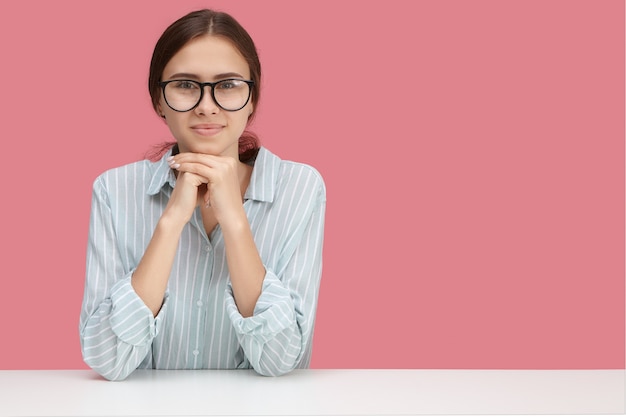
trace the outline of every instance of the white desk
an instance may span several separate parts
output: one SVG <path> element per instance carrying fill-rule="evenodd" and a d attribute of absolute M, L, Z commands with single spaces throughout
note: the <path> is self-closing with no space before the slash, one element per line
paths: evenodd
<path fill-rule="evenodd" d="M 625 370 L 584 371 L 418 370 L 298 370 L 281 377 L 262 377 L 249 370 L 209 371 L 135 371 L 127 380 L 118 382 L 105 381 L 94 372 L 83 370 L 49 371 L 0 371 L 0 416 L 125 416 L 278 415 L 341 415 L 534 414 L 623 414 L 625 410 Z"/>

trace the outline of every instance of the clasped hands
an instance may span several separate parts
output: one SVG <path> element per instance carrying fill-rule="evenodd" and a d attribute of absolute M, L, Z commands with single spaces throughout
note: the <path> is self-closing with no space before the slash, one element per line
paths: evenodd
<path fill-rule="evenodd" d="M 221 224 L 237 213 L 242 210 L 242 188 L 239 176 L 239 161 L 227 156 L 219 156 L 188 152 L 184 152 L 167 158 L 168 165 L 177 172 L 177 181 L 166 209 L 179 215 L 187 222 L 191 217 L 196 207 L 200 205 L 203 210 L 212 210 L 217 221 Z"/>

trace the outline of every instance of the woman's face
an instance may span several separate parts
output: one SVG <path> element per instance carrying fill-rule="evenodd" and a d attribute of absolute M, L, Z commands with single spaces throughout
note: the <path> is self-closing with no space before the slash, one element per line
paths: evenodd
<path fill-rule="evenodd" d="M 177 141 L 180 152 L 193 152 L 215 155 L 230 156 L 238 160 L 238 140 L 245 128 L 253 107 L 251 100 L 239 111 L 226 111 L 216 105 L 210 93 L 210 86 L 206 86 L 202 100 L 194 110 L 183 112 L 174 111 L 166 103 L 162 93 L 157 110 L 164 116 L 170 130 Z M 200 82 L 213 82 L 232 78 L 249 80 L 250 74 L 249 68 L 244 58 L 230 42 L 220 37 L 206 35 L 190 41 L 174 55 L 165 67 L 162 76 L 162 81 L 177 79 L 194 80 Z"/>

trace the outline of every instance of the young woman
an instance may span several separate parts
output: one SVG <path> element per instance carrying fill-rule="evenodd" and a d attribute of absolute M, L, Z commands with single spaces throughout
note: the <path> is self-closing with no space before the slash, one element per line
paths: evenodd
<path fill-rule="evenodd" d="M 182 17 L 167 28 L 155 46 L 150 67 L 149 89 L 155 111 L 166 123 L 177 142 L 156 162 L 145 160 L 104 172 L 94 181 L 87 258 L 85 291 L 80 320 L 80 335 L 83 358 L 88 365 L 109 380 L 122 380 L 138 368 L 173 369 L 229 369 L 252 368 L 261 375 L 273 376 L 309 366 L 322 263 L 322 247 L 326 196 L 324 182 L 314 167 L 283 160 L 258 144 L 255 136 L 246 131 L 259 101 L 261 68 L 254 44 L 247 32 L 228 14 L 203 9 Z"/>

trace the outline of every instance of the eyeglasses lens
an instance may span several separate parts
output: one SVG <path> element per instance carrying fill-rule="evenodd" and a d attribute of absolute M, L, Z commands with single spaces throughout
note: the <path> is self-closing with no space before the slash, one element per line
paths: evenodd
<path fill-rule="evenodd" d="M 188 111 L 195 107 L 200 101 L 202 94 L 201 86 L 199 82 L 188 80 L 177 80 L 172 82 L 167 83 L 164 90 L 165 99 L 170 107 L 177 111 Z M 247 82 L 239 80 L 223 80 L 214 85 L 213 90 L 213 95 L 217 104 L 225 110 L 234 111 L 238 110 L 246 105 L 250 95 L 250 88 Z"/>

